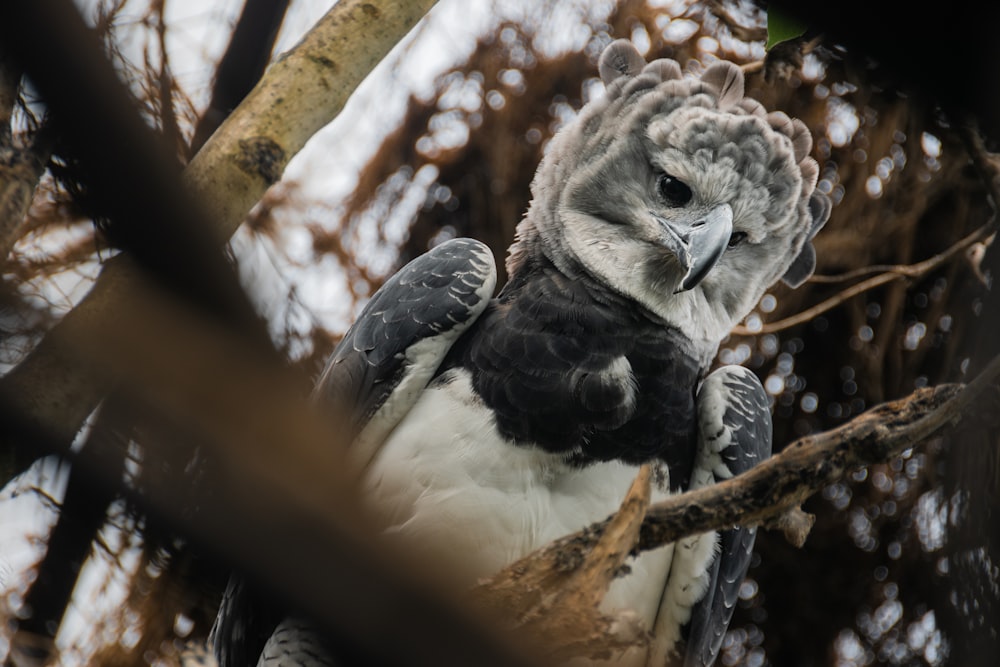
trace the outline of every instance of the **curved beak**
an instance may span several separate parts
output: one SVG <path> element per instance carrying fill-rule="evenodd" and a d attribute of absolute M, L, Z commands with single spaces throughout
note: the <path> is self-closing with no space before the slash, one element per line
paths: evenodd
<path fill-rule="evenodd" d="M 654 213 L 654 217 L 660 222 L 665 232 L 664 243 L 677 257 L 682 266 L 687 267 L 677 292 L 693 289 L 701 281 L 716 264 L 726 249 L 732 234 L 733 213 L 731 207 L 726 203 L 711 210 L 703 217 L 690 224 L 665 219 Z"/>

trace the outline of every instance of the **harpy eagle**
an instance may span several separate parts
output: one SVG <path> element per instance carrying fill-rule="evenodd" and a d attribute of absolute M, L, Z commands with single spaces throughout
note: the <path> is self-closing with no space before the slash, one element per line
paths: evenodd
<path fill-rule="evenodd" d="M 438 561 L 452 576 L 472 582 L 548 543 L 614 513 L 641 464 L 651 462 L 660 470 L 655 496 L 703 486 L 744 471 L 771 454 L 771 428 L 767 397 L 756 375 L 732 365 L 708 373 L 721 341 L 779 278 L 796 287 L 812 273 L 816 262 L 811 240 L 830 214 L 830 201 L 816 190 L 818 167 L 809 154 L 813 140 L 804 124 L 744 96 L 744 75 L 736 65 L 719 61 L 691 79 L 670 59 L 647 63 L 629 42 L 620 39 L 603 52 L 598 69 L 607 89 L 552 139 L 532 184 L 533 199 L 506 260 L 510 279 L 494 299 L 496 272 L 491 250 L 475 240 L 456 239 L 441 244 L 401 269 L 373 296 L 333 354 L 317 385 L 317 399 L 350 405 L 354 415 L 352 455 L 393 539 Z M 634 610 L 654 632 L 653 646 L 633 663 L 661 666 L 682 650 L 684 665 L 712 665 L 720 649 L 751 554 L 755 530 L 737 528 L 691 538 L 642 554 L 608 592 L 605 608 Z M 233 580 L 212 635 L 221 665 L 262 664 L 333 664 L 304 620 L 275 618 L 250 631 L 248 604 L 244 584 Z"/>

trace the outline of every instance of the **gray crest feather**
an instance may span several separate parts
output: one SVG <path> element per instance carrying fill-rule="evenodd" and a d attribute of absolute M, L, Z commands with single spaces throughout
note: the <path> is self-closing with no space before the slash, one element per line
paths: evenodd
<path fill-rule="evenodd" d="M 668 81 L 682 78 L 682 72 L 678 62 L 669 59 L 658 59 L 651 62 L 643 68 L 643 73 L 649 73 L 653 75 L 660 81 Z"/>
<path fill-rule="evenodd" d="M 739 108 L 749 115 L 762 116 L 766 113 L 764 106 L 758 101 L 752 98 L 747 97 L 740 101 Z"/>
<path fill-rule="evenodd" d="M 738 105 L 744 98 L 744 76 L 742 70 L 734 64 L 726 61 L 719 61 L 708 67 L 701 76 L 702 81 L 718 90 L 718 108 L 725 109 Z"/>
<path fill-rule="evenodd" d="M 773 111 L 766 114 L 766 118 L 772 129 L 791 138 L 794 128 L 792 120 L 788 115 L 781 111 Z M 803 156 L 796 155 L 796 162 L 801 161 Z"/>
<path fill-rule="evenodd" d="M 795 158 L 800 164 L 807 159 L 812 148 L 813 143 L 812 136 L 807 127 L 800 119 L 792 119 L 792 131 L 788 134 L 791 136 L 795 152 Z"/>
<path fill-rule="evenodd" d="M 609 45 L 602 54 L 599 63 L 599 71 L 602 81 L 607 85 L 621 76 L 634 76 L 646 66 L 646 62 L 629 40 L 620 39 Z"/>
<path fill-rule="evenodd" d="M 796 288 L 803 284 L 814 272 L 816 263 L 816 257 L 815 250 L 811 242 L 807 242 L 791 264 L 782 278 L 783 282 L 792 288 Z"/>
<path fill-rule="evenodd" d="M 824 225 L 829 218 L 832 208 L 831 199 L 819 192 L 813 192 L 808 204 L 808 208 L 811 219 L 809 235 L 800 252 L 782 277 L 782 282 L 793 288 L 799 287 L 814 273 L 816 264 L 816 253 L 811 240 Z"/>
<path fill-rule="evenodd" d="M 806 158 L 798 163 L 803 179 L 803 195 L 811 196 L 818 180 L 819 167 L 816 161 L 810 158 Z"/>

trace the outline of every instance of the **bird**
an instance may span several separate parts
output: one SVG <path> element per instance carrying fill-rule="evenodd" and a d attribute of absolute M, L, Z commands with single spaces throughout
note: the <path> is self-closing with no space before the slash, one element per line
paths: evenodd
<path fill-rule="evenodd" d="M 396 272 L 372 297 L 333 352 L 315 387 L 316 403 L 349 410 L 350 460 L 364 480 L 367 497 L 384 519 L 386 537 L 437 563 L 455 579 L 472 583 L 556 539 L 613 514 L 642 464 L 654 466 L 654 499 L 719 482 L 745 471 L 771 455 L 769 399 L 756 374 L 741 366 L 712 367 L 722 341 L 779 279 L 795 288 L 811 276 L 817 262 L 812 240 L 829 217 L 832 203 L 817 187 L 818 170 L 807 125 L 779 111 L 770 112 L 745 93 L 744 73 L 737 65 L 720 60 L 686 75 L 672 59 L 646 60 L 627 39 L 608 44 L 597 63 L 605 89 L 550 140 L 531 185 L 532 198 L 507 254 L 507 282 L 496 294 L 497 272 L 491 248 L 474 239 L 456 238 L 440 243 Z M 609 590 L 602 608 L 634 611 L 655 637 L 637 664 L 660 665 L 679 659 L 688 667 L 712 665 L 719 653 L 752 554 L 754 528 L 736 527 L 643 552 Z M 228 589 L 212 638 L 221 665 L 254 664 L 268 632 L 273 631 L 259 664 L 337 664 L 312 646 L 308 623 L 269 617 L 254 647 L 235 646 L 249 634 L 234 611 L 246 598 L 238 582 Z"/>

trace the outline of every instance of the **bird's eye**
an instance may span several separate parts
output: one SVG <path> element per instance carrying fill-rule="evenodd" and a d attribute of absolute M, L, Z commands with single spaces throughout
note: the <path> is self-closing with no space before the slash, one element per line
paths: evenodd
<path fill-rule="evenodd" d="M 732 234 L 729 240 L 728 244 L 728 248 L 732 249 L 739 245 L 747 238 L 747 234 L 741 231 L 737 231 Z"/>
<path fill-rule="evenodd" d="M 685 183 L 666 173 L 661 173 L 657 183 L 659 192 L 668 205 L 675 207 L 681 207 L 687 204 L 692 198 L 692 191 Z"/>

